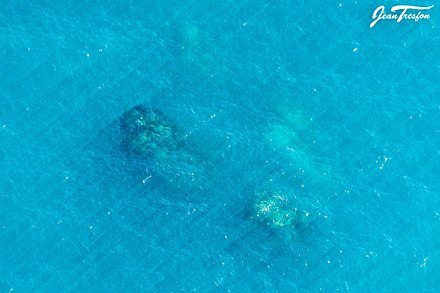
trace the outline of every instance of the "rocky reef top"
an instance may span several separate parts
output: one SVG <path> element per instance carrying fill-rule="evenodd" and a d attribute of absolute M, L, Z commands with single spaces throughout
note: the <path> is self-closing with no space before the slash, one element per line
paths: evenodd
<path fill-rule="evenodd" d="M 254 209 L 255 207 L 255 216 L 261 221 L 274 228 L 281 228 L 285 227 L 298 228 L 305 228 L 310 224 L 311 218 L 309 213 L 295 206 L 285 195 L 269 191 L 264 191 L 257 194 Z"/>
<path fill-rule="evenodd" d="M 162 113 L 150 107 L 142 105 L 139 105 L 134 107 L 122 115 L 120 122 L 122 137 L 121 139 L 123 150 L 130 154 L 145 157 L 154 157 L 156 158 L 165 156 L 172 150 L 176 149 L 176 142 L 171 124 Z"/>

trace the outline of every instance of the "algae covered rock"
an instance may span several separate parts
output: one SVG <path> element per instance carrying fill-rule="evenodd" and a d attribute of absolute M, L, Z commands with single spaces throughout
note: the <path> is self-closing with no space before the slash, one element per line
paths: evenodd
<path fill-rule="evenodd" d="M 173 130 L 170 122 L 165 118 L 163 114 L 158 111 L 146 106 L 138 105 L 122 115 L 120 122 L 122 137 L 121 139 L 123 150 L 130 154 L 146 157 L 158 157 L 165 156 L 172 150 L 176 148 L 176 141 L 174 137 Z"/>
<path fill-rule="evenodd" d="M 310 214 L 304 210 L 298 208 L 283 195 L 275 192 L 264 191 L 264 192 L 257 194 L 257 199 L 254 207 L 255 209 L 256 217 L 261 221 L 274 228 L 281 228 L 285 227 L 296 228 L 306 228 L 310 223 Z"/>

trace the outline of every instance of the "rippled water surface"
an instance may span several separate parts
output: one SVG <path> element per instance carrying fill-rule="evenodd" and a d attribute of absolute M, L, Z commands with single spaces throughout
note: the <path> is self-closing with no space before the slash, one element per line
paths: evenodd
<path fill-rule="evenodd" d="M 79 5 L 76 1 L 6 1 L 0 10 L 0 287 L 0 292 L 338 292 L 439 292 L 440 178 L 440 43 L 438 6 L 431 9 L 430 20 L 393 22 L 384 20 L 369 28 L 373 10 L 382 3 L 388 10 L 395 2 L 376 3 L 300 1 L 191 1 L 178 3 L 163 1 L 90 1 Z M 152 107 L 169 119 L 178 138 L 177 150 L 158 158 L 143 158 L 127 155 L 121 148 L 119 122 L 121 115 L 140 103 Z M 287 196 L 290 204 L 310 212 L 311 222 L 306 228 L 278 229 L 257 220 L 254 207 L 258 194 L 267 189 Z"/>

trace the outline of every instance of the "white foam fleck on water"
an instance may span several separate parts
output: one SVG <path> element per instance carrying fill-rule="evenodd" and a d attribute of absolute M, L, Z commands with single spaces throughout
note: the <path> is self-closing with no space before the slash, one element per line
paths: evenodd
<path fill-rule="evenodd" d="M 148 176 L 142 180 L 142 182 L 144 185 L 147 181 L 148 180 L 152 178 L 152 175 L 150 175 Z"/>

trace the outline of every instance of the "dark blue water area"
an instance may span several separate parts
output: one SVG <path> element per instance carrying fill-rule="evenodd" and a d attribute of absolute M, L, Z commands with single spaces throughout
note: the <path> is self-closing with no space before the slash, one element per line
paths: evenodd
<path fill-rule="evenodd" d="M 440 43 L 438 6 L 431 9 L 429 20 L 395 22 L 383 20 L 370 29 L 372 11 L 381 4 L 388 8 L 400 1 L 378 3 L 298 1 L 207 1 L 177 3 L 162 1 L 90 1 L 86 3 L 39 1 L 3 1 L 0 15 L 0 292 L 428 292 L 440 291 L 440 178 Z M 140 103 L 156 108 L 168 118 L 182 142 L 164 158 L 141 158 L 125 154 L 120 143 L 119 116 Z M 255 219 L 255 197 L 263 189 L 289 194 L 292 202 L 310 211 L 312 222 L 308 227 L 288 232 L 268 226 Z"/>

